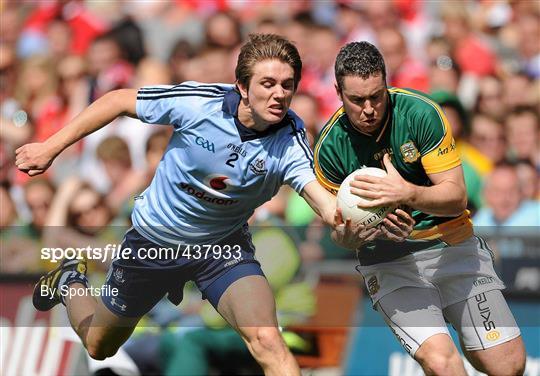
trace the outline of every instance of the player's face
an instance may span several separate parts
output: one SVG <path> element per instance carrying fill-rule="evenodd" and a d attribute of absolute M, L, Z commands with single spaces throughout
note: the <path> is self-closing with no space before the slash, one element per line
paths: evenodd
<path fill-rule="evenodd" d="M 383 119 L 386 112 L 388 97 L 387 89 L 382 75 L 375 75 L 364 79 L 358 76 L 345 76 L 343 82 L 343 86 L 340 91 L 336 86 L 337 92 L 343 103 L 344 108 L 351 123 L 358 130 L 365 133 L 372 133 L 380 128 Z"/>
<path fill-rule="evenodd" d="M 288 64 L 278 60 L 264 60 L 255 64 L 253 68 L 253 74 L 250 83 L 249 90 L 239 85 L 242 97 L 248 101 L 248 105 L 256 128 L 264 128 L 269 125 L 279 123 L 285 116 L 288 110 L 295 91 L 294 84 L 294 69 Z"/>

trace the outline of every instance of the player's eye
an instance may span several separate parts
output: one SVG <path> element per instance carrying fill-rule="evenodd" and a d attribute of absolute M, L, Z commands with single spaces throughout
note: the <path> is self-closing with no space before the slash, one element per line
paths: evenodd
<path fill-rule="evenodd" d="M 286 82 L 282 85 L 284 90 L 288 90 L 290 91 L 294 90 L 294 83 L 289 81 Z"/>
<path fill-rule="evenodd" d="M 262 83 L 263 87 L 267 88 L 271 88 L 273 85 L 274 84 L 268 81 L 266 81 Z"/>

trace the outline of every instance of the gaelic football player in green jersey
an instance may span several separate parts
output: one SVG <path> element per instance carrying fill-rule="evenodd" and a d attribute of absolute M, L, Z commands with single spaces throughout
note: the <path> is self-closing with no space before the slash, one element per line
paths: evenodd
<path fill-rule="evenodd" d="M 341 183 L 350 173 L 363 166 L 385 168 L 387 177 L 357 176 L 351 184 L 353 193 L 372 199 L 366 206 L 394 205 L 409 207 L 416 223 L 413 231 L 405 241 L 397 242 L 380 233 L 374 238 L 370 235 L 357 252 L 360 264 L 358 268 L 364 278 L 375 309 L 379 312 L 404 347 L 420 364 L 427 374 L 448 375 L 466 375 L 464 365 L 449 334 L 445 319 L 457 330 L 464 353 L 475 368 L 491 375 L 515 375 L 524 373 L 525 352 L 519 329 L 500 290 L 505 288 L 493 269 L 492 254 L 484 240 L 474 235 L 469 213 L 466 209 L 466 192 L 461 164 L 447 119 L 440 108 L 424 94 L 411 90 L 387 87 L 384 61 L 378 50 L 368 42 L 354 42 L 343 47 L 337 56 L 335 67 L 337 93 L 343 104 L 323 129 L 315 148 L 315 170 L 319 182 L 334 194 Z M 398 209 L 393 215 L 394 225 L 398 231 L 397 217 L 406 228 L 407 215 Z"/>

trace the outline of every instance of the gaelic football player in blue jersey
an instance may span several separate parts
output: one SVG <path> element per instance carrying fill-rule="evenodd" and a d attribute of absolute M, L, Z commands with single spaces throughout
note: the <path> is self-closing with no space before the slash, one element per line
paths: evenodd
<path fill-rule="evenodd" d="M 279 375 L 299 374 L 298 366 L 281 337 L 277 325 L 274 298 L 254 253 L 246 222 L 256 208 L 273 197 L 284 183 L 293 187 L 328 224 L 335 224 L 335 198 L 316 182 L 312 166 L 312 155 L 306 140 L 303 122 L 288 108 L 300 80 L 302 64 L 297 49 L 284 38 L 268 35 L 253 35 L 241 49 L 236 70 L 236 85 L 188 82 L 173 86 L 146 87 L 138 91 L 127 89 L 110 92 L 91 105 L 65 127 L 43 143 L 24 145 L 16 151 L 16 166 L 33 177 L 44 172 L 65 148 L 123 115 L 136 117 L 147 123 L 170 124 L 175 130 L 150 186 L 136 200 L 132 217 L 133 227 L 126 234 L 121 247 L 132 249 L 134 258 L 118 258 L 112 263 L 105 285 L 118 289 L 118 296 L 103 296 L 97 299 L 89 296 L 64 297 L 60 290 L 88 287 L 85 260 L 63 260 L 59 268 L 42 277 L 35 289 L 33 303 L 38 310 L 47 310 L 61 302 L 66 306 L 71 323 L 92 358 L 101 359 L 112 356 L 130 335 L 141 317 L 166 295 L 177 305 L 181 300 L 183 283 L 193 279 L 203 295 L 240 334 L 266 374 Z M 163 247 L 177 248 L 180 243 L 182 253 L 176 257 L 154 260 L 142 257 L 136 250 Z M 335 235 L 341 244 L 354 244 L 354 231 Z"/>

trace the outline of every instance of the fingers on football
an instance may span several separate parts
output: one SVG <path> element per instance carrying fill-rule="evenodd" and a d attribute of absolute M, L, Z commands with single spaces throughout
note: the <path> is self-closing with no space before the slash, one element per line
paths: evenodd
<path fill-rule="evenodd" d="M 399 209 L 396 209 L 394 213 L 398 216 L 400 217 L 400 219 L 409 225 L 414 225 L 415 223 L 415 221 L 409 213 L 403 210 L 398 208 Z"/>
<path fill-rule="evenodd" d="M 358 202 L 357 207 L 361 209 L 378 207 L 387 204 L 386 200 L 381 198 L 381 199 L 362 200 Z"/>
<path fill-rule="evenodd" d="M 365 242 L 366 240 L 367 242 L 375 240 L 382 232 L 378 227 L 371 227 L 373 228 L 366 229 L 364 234 L 365 238 Z"/>
<path fill-rule="evenodd" d="M 350 191 L 353 194 L 362 198 L 364 198 L 375 199 L 380 197 L 381 193 L 378 191 L 367 190 L 365 189 L 351 188 Z"/>
<path fill-rule="evenodd" d="M 394 233 L 385 226 L 381 226 L 381 232 L 387 239 L 392 240 L 397 242 L 401 242 L 405 240 L 406 236 L 404 234 Z"/>
<path fill-rule="evenodd" d="M 342 210 L 339 208 L 337 208 L 334 215 L 334 227 L 335 227 L 344 223 L 343 220 L 342 214 Z"/>

